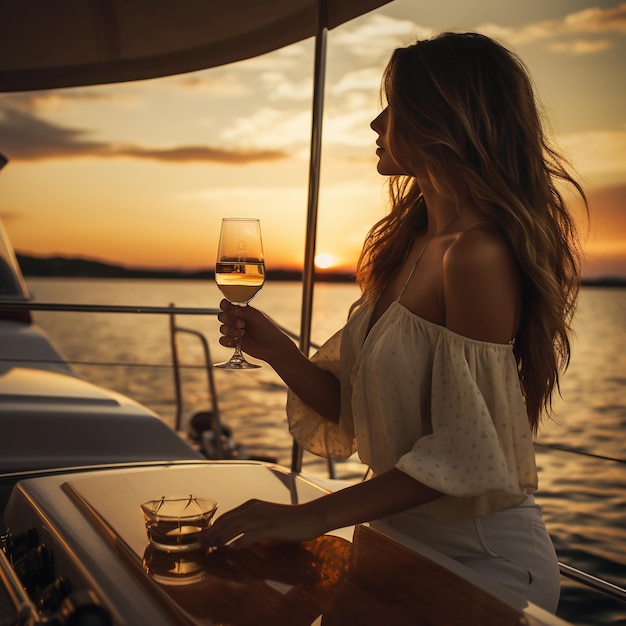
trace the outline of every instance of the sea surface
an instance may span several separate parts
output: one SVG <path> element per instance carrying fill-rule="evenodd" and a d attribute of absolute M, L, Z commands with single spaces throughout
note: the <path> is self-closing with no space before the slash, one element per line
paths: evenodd
<path fill-rule="evenodd" d="M 574 328 L 576 333 L 571 364 L 561 383 L 561 397 L 555 398 L 552 419 L 545 421 L 537 438 L 537 459 L 540 472 L 538 499 L 561 561 L 626 588 L 626 311 L 626 289 L 583 288 Z M 169 424 L 175 426 L 177 416 L 168 316 L 95 313 L 35 312 L 35 321 L 46 331 L 83 378 L 133 397 L 158 413 Z M 222 421 L 233 430 L 235 440 L 249 456 L 274 458 L 286 466 L 291 464 L 292 441 L 287 430 L 285 412 L 285 386 L 268 365 L 259 369 L 239 372 L 214 370 L 218 406 Z M 208 281 L 53 279 L 27 279 L 34 301 L 118 305 L 216 308 L 221 296 L 214 284 Z M 579 626 L 626 625 L 626 605 L 586 590 L 564 578 L 559 616 Z M 184 332 L 179 339 L 184 404 L 180 416 L 182 429 L 195 411 L 212 409 L 201 345 L 196 336 Z M 344 324 L 350 303 L 359 295 L 355 284 L 322 283 L 315 288 L 311 342 L 320 344 Z M 269 281 L 253 302 L 277 322 L 296 333 L 300 331 L 301 284 Z M 176 325 L 203 333 L 209 342 L 213 362 L 227 358 L 231 351 L 218 345 L 219 324 L 214 316 L 178 315 Z M 366 469 L 354 457 L 335 466 L 338 478 L 360 478 Z M 323 475 L 327 469 L 324 461 L 305 453 L 304 472 Z"/>

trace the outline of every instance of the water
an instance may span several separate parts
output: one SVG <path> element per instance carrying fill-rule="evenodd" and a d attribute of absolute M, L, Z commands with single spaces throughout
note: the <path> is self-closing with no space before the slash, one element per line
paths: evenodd
<path fill-rule="evenodd" d="M 561 561 L 625 587 L 626 583 L 626 469 L 623 436 L 626 426 L 626 353 L 622 350 L 626 337 L 626 290 L 587 288 L 582 290 L 571 364 L 561 384 L 562 398 L 555 398 L 553 420 L 544 423 L 538 438 L 537 459 L 540 470 L 540 488 L 537 496 Z M 48 332 L 82 377 L 130 396 L 159 413 L 168 424 L 176 424 L 176 406 L 171 361 L 168 319 L 162 315 L 88 314 L 37 312 L 34 320 Z M 257 370 L 214 372 L 222 421 L 233 429 L 236 440 L 250 455 L 276 458 L 281 464 L 290 465 L 292 442 L 286 427 L 284 384 L 267 365 Z M 221 295 L 211 281 L 187 281 L 54 279 L 29 279 L 28 284 L 37 301 L 148 306 L 216 307 Z M 583 589 L 578 584 L 564 580 L 559 616 L 579 626 L 626 625 L 626 606 Z M 343 325 L 349 306 L 359 293 L 352 284 L 323 284 L 316 286 L 311 341 L 319 344 Z M 209 408 L 210 399 L 200 343 L 192 335 L 184 334 L 178 339 L 183 369 L 184 401 L 182 427 L 194 411 Z M 301 285 L 269 281 L 253 302 L 279 323 L 296 332 L 300 329 Z M 177 316 L 178 325 L 203 332 L 209 341 L 213 361 L 226 360 L 232 351 L 218 345 L 218 321 L 213 317 Z M 361 477 L 364 469 L 355 457 L 336 466 L 340 478 Z M 305 454 L 304 469 L 310 473 L 325 473 L 325 461 Z M 581 456 L 546 446 L 560 446 L 586 453 Z M 622 458 L 621 463 L 598 457 Z M 111 368 L 107 363 L 125 363 Z"/>

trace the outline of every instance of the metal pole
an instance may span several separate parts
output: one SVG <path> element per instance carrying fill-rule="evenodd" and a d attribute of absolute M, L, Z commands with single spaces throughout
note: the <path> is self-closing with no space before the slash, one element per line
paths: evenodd
<path fill-rule="evenodd" d="M 175 431 L 179 432 L 181 428 L 183 403 L 182 398 L 182 392 L 180 372 L 180 367 L 178 355 L 177 336 L 177 331 L 175 319 L 175 307 L 174 303 L 170 303 L 171 312 L 169 316 L 170 336 L 174 382 L 176 401 Z"/>
<path fill-rule="evenodd" d="M 311 144 L 310 149 L 309 182 L 304 266 L 303 271 L 303 283 L 302 306 L 300 336 L 300 349 L 305 355 L 309 355 L 313 300 L 314 264 L 320 178 L 321 149 L 322 139 L 322 123 L 324 99 L 324 89 L 326 62 L 327 32 L 327 13 L 326 0 L 318 0 L 318 14 L 317 29 L 315 41 L 315 56 Z M 292 471 L 300 473 L 302 465 L 302 448 L 294 441 L 292 453 Z"/>

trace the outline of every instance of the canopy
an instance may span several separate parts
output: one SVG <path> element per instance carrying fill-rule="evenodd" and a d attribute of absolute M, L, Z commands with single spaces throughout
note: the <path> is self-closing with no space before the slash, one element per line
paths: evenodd
<path fill-rule="evenodd" d="M 0 91 L 7 92 L 100 84 L 158 77 L 203 69 L 254 57 L 315 35 L 317 31 L 318 0 L 0 0 Z M 389 0 L 320 0 L 326 3 L 326 17 L 324 26 L 331 29 L 351 19 L 389 2 Z"/>

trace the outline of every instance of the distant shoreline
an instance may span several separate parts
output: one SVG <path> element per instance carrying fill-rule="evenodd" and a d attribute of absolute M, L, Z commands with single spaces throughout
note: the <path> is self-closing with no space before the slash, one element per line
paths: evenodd
<path fill-rule="evenodd" d="M 133 268 L 80 258 L 56 257 L 37 257 L 15 253 L 24 277 L 104 278 L 129 279 L 136 278 L 155 279 L 214 280 L 214 271 L 209 269 L 201 270 L 190 270 Z M 298 270 L 275 269 L 266 271 L 266 280 L 297 282 L 302 280 L 302 272 Z M 336 272 L 316 269 L 316 280 L 327 282 L 355 282 L 355 277 L 353 273 L 343 272 Z"/>
<path fill-rule="evenodd" d="M 214 271 L 209 269 L 192 271 L 171 269 L 159 269 L 133 268 L 80 258 L 56 257 L 38 257 L 16 253 L 24 277 L 58 277 L 70 278 L 163 279 L 214 280 Z M 319 282 L 355 283 L 354 273 L 328 271 L 316 269 L 315 278 Z M 582 279 L 582 287 L 612 287 L 617 288 L 626 287 L 626 277 L 606 277 Z M 302 280 L 302 272 L 298 270 L 275 269 L 266 271 L 266 280 L 279 281 L 298 282 Z"/>

